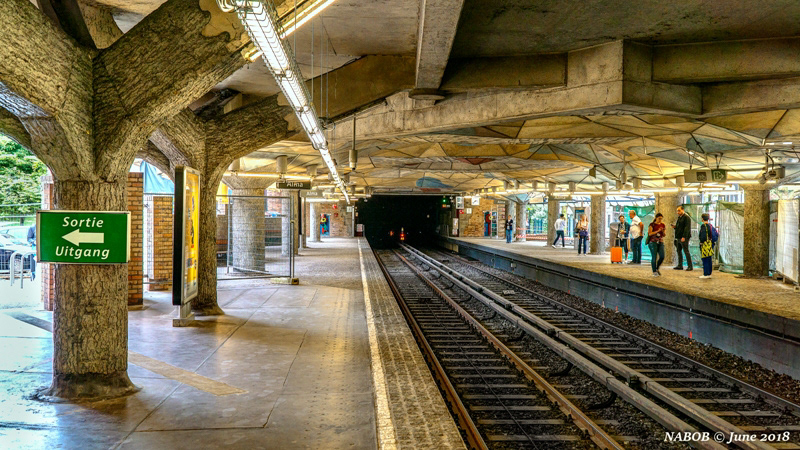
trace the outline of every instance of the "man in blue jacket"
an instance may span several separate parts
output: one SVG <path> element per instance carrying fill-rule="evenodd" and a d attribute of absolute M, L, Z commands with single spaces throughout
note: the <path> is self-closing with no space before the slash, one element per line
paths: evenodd
<path fill-rule="evenodd" d="M 692 260 L 689 251 L 689 242 L 691 235 L 691 220 L 684 210 L 682 206 L 678 206 L 677 209 L 678 218 L 676 222 L 673 226 L 675 233 L 675 246 L 677 251 L 678 263 L 673 269 L 678 270 L 683 270 L 683 257 L 685 253 L 687 265 L 686 271 L 692 271 L 693 267 Z"/>

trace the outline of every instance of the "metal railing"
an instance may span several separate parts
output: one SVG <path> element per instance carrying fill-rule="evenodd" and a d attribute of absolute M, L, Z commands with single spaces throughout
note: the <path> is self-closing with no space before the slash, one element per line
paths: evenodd
<path fill-rule="evenodd" d="M 292 197 L 276 196 L 237 196 L 218 196 L 217 223 L 217 272 L 219 281 L 263 278 L 286 277 L 294 277 L 294 239 L 296 223 L 292 213 L 296 207 Z"/>

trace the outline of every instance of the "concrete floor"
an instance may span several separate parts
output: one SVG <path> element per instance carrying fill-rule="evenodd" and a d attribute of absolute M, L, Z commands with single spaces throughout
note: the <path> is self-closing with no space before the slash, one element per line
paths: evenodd
<path fill-rule="evenodd" d="M 220 282 L 219 301 L 227 315 L 201 319 L 194 327 L 174 328 L 170 324 L 175 313 L 168 294 L 150 294 L 142 310 L 129 313 L 129 376 L 142 390 L 128 398 L 85 404 L 49 404 L 29 399 L 36 389 L 50 384 L 52 343 L 49 327 L 52 318 L 49 312 L 31 309 L 0 310 L 0 423 L 0 448 L 294 448 L 377 448 L 378 437 L 368 330 L 357 239 L 331 239 L 303 252 L 296 265 L 301 286 Z M 406 358 L 406 364 L 425 366 L 423 361 Z M 398 367 L 399 372 L 419 371 L 419 367 Z M 385 361 L 385 368 L 405 363 Z M 384 425 L 393 426 L 392 416 Z M 422 412 L 432 407 L 421 404 Z"/>
<path fill-rule="evenodd" d="M 541 242 L 513 242 L 508 244 L 503 240 L 488 238 L 453 238 L 538 258 L 558 262 L 565 265 L 693 295 L 800 321 L 800 293 L 794 291 L 793 286 L 767 278 L 759 279 L 740 278 L 733 274 L 714 271 L 711 279 L 698 279 L 702 272 L 702 266 L 696 268 L 691 272 L 672 270 L 673 264 L 661 266 L 662 277 L 653 277 L 649 261 L 645 261 L 642 265 L 628 265 L 610 264 L 609 254 L 578 256 L 577 251 L 569 245 L 565 248 L 546 246 Z"/>

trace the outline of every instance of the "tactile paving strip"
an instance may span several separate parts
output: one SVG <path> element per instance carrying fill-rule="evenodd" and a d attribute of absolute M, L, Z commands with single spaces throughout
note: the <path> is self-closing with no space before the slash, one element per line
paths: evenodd
<path fill-rule="evenodd" d="M 363 268 L 367 280 L 372 318 L 383 371 L 384 387 L 395 435 L 394 442 L 381 442 L 381 448 L 448 449 L 465 449 L 462 438 L 416 343 L 366 240 L 359 238 L 359 246 L 363 260 Z M 376 391 L 382 390 L 376 386 Z"/>

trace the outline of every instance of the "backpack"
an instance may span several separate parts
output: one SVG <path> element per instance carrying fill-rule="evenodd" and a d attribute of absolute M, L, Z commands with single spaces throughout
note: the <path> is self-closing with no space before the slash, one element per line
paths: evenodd
<path fill-rule="evenodd" d="M 714 226 L 710 225 L 711 231 L 711 239 L 714 244 L 716 244 L 718 240 L 719 236 L 719 234 L 717 230 Z"/>

